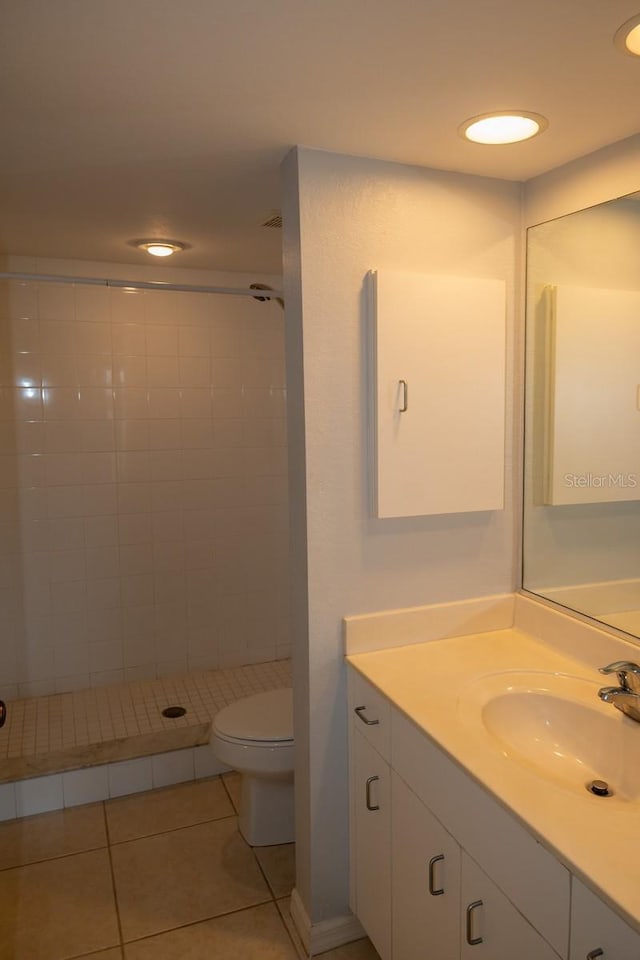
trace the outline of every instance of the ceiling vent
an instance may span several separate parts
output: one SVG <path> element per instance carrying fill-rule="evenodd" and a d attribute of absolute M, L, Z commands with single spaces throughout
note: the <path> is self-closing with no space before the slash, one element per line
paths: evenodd
<path fill-rule="evenodd" d="M 265 220 L 261 224 L 262 227 L 265 227 L 281 229 L 283 221 L 282 220 L 282 216 L 280 212 L 276 210 L 272 210 Z"/>

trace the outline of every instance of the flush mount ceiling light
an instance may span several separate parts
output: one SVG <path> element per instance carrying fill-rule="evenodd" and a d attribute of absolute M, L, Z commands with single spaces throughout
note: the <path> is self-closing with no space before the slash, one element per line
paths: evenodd
<path fill-rule="evenodd" d="M 547 119 L 536 113 L 517 111 L 502 111 L 475 116 L 465 121 L 459 128 L 459 132 L 464 138 L 476 143 L 487 144 L 507 144 L 514 143 L 529 139 L 545 130 L 548 125 Z"/>
<path fill-rule="evenodd" d="M 132 245 L 139 249 L 143 250 L 152 255 L 158 257 L 166 257 L 171 255 L 176 252 L 186 250 L 187 244 L 178 241 L 161 239 L 153 238 L 155 239 L 143 239 L 131 241 Z"/>
<path fill-rule="evenodd" d="M 631 56 L 640 56 L 640 13 L 625 22 L 616 32 L 614 36 L 614 44 L 625 53 Z"/>

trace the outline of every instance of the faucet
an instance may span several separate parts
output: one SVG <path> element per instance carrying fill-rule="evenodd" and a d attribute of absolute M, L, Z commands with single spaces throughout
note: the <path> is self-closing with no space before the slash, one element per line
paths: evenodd
<path fill-rule="evenodd" d="M 598 691 L 598 695 L 605 703 L 612 703 L 615 707 L 635 721 L 640 722 L 640 665 L 627 661 L 617 661 L 600 668 L 599 672 L 606 675 L 616 672 L 620 686 L 607 686 L 602 688 Z"/>

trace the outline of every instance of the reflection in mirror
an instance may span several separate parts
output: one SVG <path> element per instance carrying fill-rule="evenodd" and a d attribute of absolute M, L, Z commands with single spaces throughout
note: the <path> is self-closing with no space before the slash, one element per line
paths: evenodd
<path fill-rule="evenodd" d="M 640 637 L 640 194 L 614 200 L 531 228 L 528 233 L 524 531 L 523 544 L 523 588 Z"/>

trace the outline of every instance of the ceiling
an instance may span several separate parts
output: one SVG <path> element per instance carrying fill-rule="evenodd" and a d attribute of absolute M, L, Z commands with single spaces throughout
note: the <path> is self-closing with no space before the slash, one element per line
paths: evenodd
<path fill-rule="evenodd" d="M 279 163 L 293 144 L 521 181 L 639 131 L 640 59 L 625 56 L 612 45 L 615 29 L 640 10 L 638 0 L 312 0 L 0 0 L 0 253 L 145 263 L 149 257 L 126 245 L 133 237 L 166 236 L 192 244 L 174 265 L 227 270 L 280 270 L 280 232 L 259 225 L 279 203 Z M 488 147 L 462 141 L 456 129 L 465 118 L 497 108 L 537 111 L 550 119 L 549 129 L 536 140 L 506 147 Z"/>

